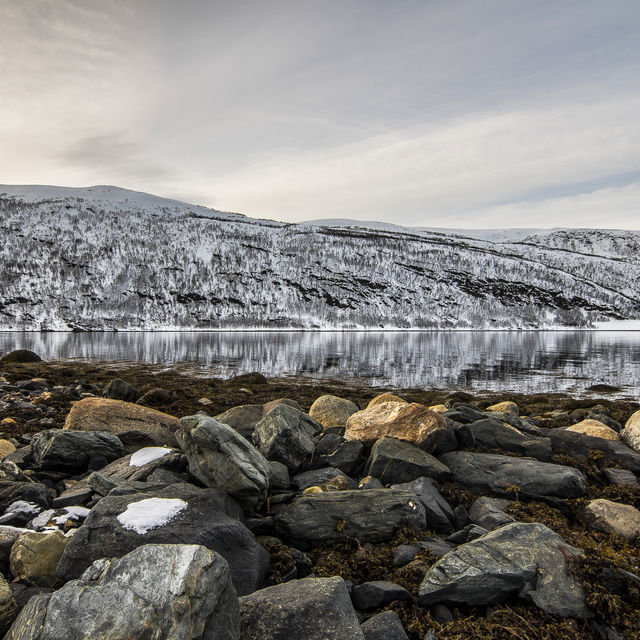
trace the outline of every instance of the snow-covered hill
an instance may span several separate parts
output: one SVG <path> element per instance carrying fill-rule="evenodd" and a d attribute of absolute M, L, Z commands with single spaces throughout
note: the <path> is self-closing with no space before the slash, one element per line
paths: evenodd
<path fill-rule="evenodd" d="M 596 322 L 640 319 L 640 232 L 608 230 L 456 230 L 408 228 L 346 220 L 318 221 L 297 225 L 255 219 L 109 186 L 86 187 L 0 186 L 0 329 L 154 329 L 159 328 L 280 327 L 416 327 L 510 328 L 515 327 L 590 326 Z"/>

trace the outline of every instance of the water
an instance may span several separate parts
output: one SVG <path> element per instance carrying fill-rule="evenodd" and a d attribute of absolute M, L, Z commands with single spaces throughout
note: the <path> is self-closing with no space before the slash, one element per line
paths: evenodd
<path fill-rule="evenodd" d="M 628 331 L 489 332 L 457 331 L 426 331 L 422 332 L 224 332 L 0 333 L 0 354 L 19 348 L 32 349 L 46 359 L 79 359 L 93 361 L 132 361 L 158 364 L 193 363 L 210 375 L 224 377 L 257 370 L 268 376 L 298 375 L 347 379 L 356 377 L 369 380 L 372 384 L 403 387 L 511 390 L 527 393 L 561 391 L 579 393 L 595 383 L 623 387 L 625 395 L 640 396 L 640 332 Z"/>

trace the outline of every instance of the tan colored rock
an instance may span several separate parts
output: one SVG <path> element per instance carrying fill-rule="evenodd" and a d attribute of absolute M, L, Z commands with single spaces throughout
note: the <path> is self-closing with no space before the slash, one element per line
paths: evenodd
<path fill-rule="evenodd" d="M 442 416 L 430 410 L 425 406 L 417 403 L 385 402 L 367 408 L 354 414 L 348 419 L 344 436 L 346 440 L 356 440 L 366 443 L 372 443 L 383 437 L 391 437 L 410 442 L 427 451 L 433 451 L 439 437 L 446 431 L 446 422 Z"/>
<path fill-rule="evenodd" d="M 428 407 L 428 409 L 436 413 L 444 413 L 448 411 L 448 407 L 445 406 L 447 405 L 441 404 L 435 404 L 437 405 L 432 405 Z"/>
<path fill-rule="evenodd" d="M 7 417 L 0 421 L 0 427 L 7 428 L 13 427 L 17 426 L 17 422 L 12 418 Z"/>
<path fill-rule="evenodd" d="M 264 417 L 274 409 L 278 406 L 285 404 L 294 408 L 300 411 L 304 411 L 298 402 L 292 399 L 288 398 L 278 398 L 263 405 L 262 417 Z"/>
<path fill-rule="evenodd" d="M 367 408 L 386 402 L 398 402 L 408 404 L 406 400 L 392 393 L 386 392 L 375 397 L 371 400 L 367 406 Z"/>
<path fill-rule="evenodd" d="M 23 533 L 16 541 L 11 549 L 10 560 L 10 571 L 16 578 L 26 581 L 35 586 L 52 587 L 56 585 L 55 570 L 69 540 L 60 530 L 50 532 L 35 532 Z"/>
<path fill-rule="evenodd" d="M 640 453 L 640 410 L 638 410 L 630 417 L 621 433 L 622 440 L 631 448 Z"/>
<path fill-rule="evenodd" d="M 319 493 L 348 490 L 350 489 L 348 479 L 344 476 L 337 476 L 324 483 L 306 488 L 303 492 L 303 494 Z"/>
<path fill-rule="evenodd" d="M 609 440 L 620 440 L 620 435 L 615 431 L 598 420 L 592 419 L 586 419 L 565 429 L 568 431 L 581 433 L 588 436 L 601 438 Z"/>
<path fill-rule="evenodd" d="M 518 417 L 520 412 L 518 406 L 515 402 L 509 401 L 504 401 L 487 407 L 486 411 L 494 412 L 509 413 Z"/>
<path fill-rule="evenodd" d="M 118 400 L 101 398 L 85 398 L 75 403 L 68 414 L 64 427 L 66 429 L 92 431 L 107 431 L 121 438 L 125 443 L 130 442 L 144 443 L 149 441 L 159 445 L 178 446 L 174 433 L 180 428 L 180 422 L 177 418 L 151 408 Z"/>
<path fill-rule="evenodd" d="M 321 424 L 325 428 L 345 426 L 347 419 L 359 409 L 355 403 L 346 399 L 331 395 L 323 395 L 315 400 L 309 411 L 309 416 Z"/>
<path fill-rule="evenodd" d="M 16 617 L 18 612 L 18 608 L 7 581 L 0 573 L 0 636 L 6 632 L 13 622 Z"/>
<path fill-rule="evenodd" d="M 5 439 L 0 439 L 0 461 L 4 459 L 6 455 L 16 450 L 16 447 L 9 441 Z"/>
<path fill-rule="evenodd" d="M 604 499 L 597 499 L 589 502 L 585 509 L 585 519 L 590 527 L 599 531 L 619 536 L 628 540 L 633 540 L 640 535 L 640 512 L 633 506 L 614 502 Z"/>

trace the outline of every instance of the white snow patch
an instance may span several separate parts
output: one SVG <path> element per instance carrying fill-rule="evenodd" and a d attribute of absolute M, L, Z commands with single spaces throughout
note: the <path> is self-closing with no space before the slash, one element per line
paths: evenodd
<path fill-rule="evenodd" d="M 141 467 L 163 457 L 171 452 L 171 449 L 160 447 L 146 447 L 134 452 L 131 456 L 129 466 Z"/>
<path fill-rule="evenodd" d="M 88 508 L 77 506 L 70 506 L 64 508 L 66 513 L 56 517 L 52 520 L 56 523 L 54 524 L 60 525 L 65 523 L 69 520 L 75 521 L 86 518 L 90 511 Z"/>
<path fill-rule="evenodd" d="M 14 513 L 12 514 L 23 513 L 26 515 L 35 515 L 39 513 L 42 509 L 37 505 L 33 503 L 25 501 L 19 500 L 9 505 L 9 507 L 5 510 L 5 514 Z"/>
<path fill-rule="evenodd" d="M 126 510 L 116 518 L 125 529 L 132 530 L 141 535 L 152 529 L 165 525 L 167 523 L 188 506 L 183 500 L 177 499 L 151 498 L 129 504 Z"/>

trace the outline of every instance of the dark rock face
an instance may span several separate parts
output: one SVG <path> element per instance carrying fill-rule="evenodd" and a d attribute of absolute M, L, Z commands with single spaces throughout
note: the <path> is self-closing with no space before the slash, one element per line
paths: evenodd
<path fill-rule="evenodd" d="M 427 524 L 427 528 L 439 533 L 449 533 L 454 530 L 456 523 L 456 519 L 453 510 L 447 501 L 441 494 L 434 481 L 429 478 L 419 478 L 411 482 L 392 485 L 391 489 L 403 490 L 416 495 L 425 509 Z"/>
<path fill-rule="evenodd" d="M 32 440 L 32 453 L 35 464 L 38 468 L 46 470 L 63 470 L 80 472 L 86 470 L 92 458 L 101 456 L 108 461 L 115 460 L 125 454 L 124 448 L 120 440 L 114 435 L 108 432 L 93 432 L 73 431 L 58 429 L 52 429 L 36 433 Z"/>
<path fill-rule="evenodd" d="M 242 405 L 231 408 L 215 417 L 218 421 L 228 425 L 234 429 L 245 438 L 250 438 L 255 426 L 263 417 L 263 405 L 259 404 L 253 404 L 251 405 Z"/>
<path fill-rule="evenodd" d="M 347 588 L 343 579 L 339 577 L 330 578 L 305 578 L 266 588 L 240 599 L 241 625 L 241 640 L 325 640 L 332 638 L 343 640 L 364 640 L 358 619 L 353 609 Z"/>
<path fill-rule="evenodd" d="M 470 509 L 469 515 L 474 523 L 485 529 L 490 531 L 500 526 L 514 522 L 514 518 L 507 514 L 505 510 L 511 503 L 511 501 L 504 499 L 488 497 L 483 496 L 475 500 Z"/>
<path fill-rule="evenodd" d="M 328 468 L 311 470 L 299 474 L 293 477 L 292 482 L 300 491 L 304 491 L 308 487 L 320 485 L 339 477 L 345 478 L 351 489 L 355 489 L 358 486 L 341 471 L 335 468 L 329 467 Z"/>
<path fill-rule="evenodd" d="M 562 498 L 576 498 L 585 494 L 587 485 L 585 476 L 577 469 L 560 465 L 542 462 L 528 458 L 519 458 L 495 454 L 456 451 L 445 454 L 440 458 L 451 470 L 455 482 L 472 491 L 508 496 L 515 492 L 521 497 L 531 497 L 548 496 Z"/>
<path fill-rule="evenodd" d="M 363 583 L 354 587 L 351 594 L 352 601 L 355 608 L 362 611 L 377 608 L 398 600 L 403 601 L 412 601 L 412 596 L 408 591 L 399 585 L 387 581 L 378 580 Z"/>
<path fill-rule="evenodd" d="M 441 602 L 463 603 L 471 605 L 487 605 L 502 602 L 515 595 L 531 601 L 548 613 L 561 616 L 590 617 L 591 613 L 587 608 L 581 583 L 570 571 L 568 559 L 581 555 L 581 551 L 569 545 L 558 535 L 540 523 L 514 523 L 502 527 L 475 540 L 461 546 L 447 554 L 428 570 L 419 590 L 420 603 L 426 606 Z"/>
<path fill-rule="evenodd" d="M 24 608 L 6 636 L 10 640 L 52 640 L 56 639 L 81 640 L 88 638 L 126 638 L 143 640 L 152 637 L 148 634 L 153 629 L 153 637 L 216 640 L 239 640 L 239 608 L 228 565 L 220 555 L 198 545 L 143 545 L 121 558 L 96 560 L 84 573 L 80 579 L 69 582 L 55 593 L 36 595 Z"/>
<path fill-rule="evenodd" d="M 409 640 L 405 632 L 401 622 L 396 613 L 392 611 L 385 611 L 370 618 L 361 625 L 361 629 L 365 640 Z"/>
<path fill-rule="evenodd" d="M 322 426 L 307 415 L 285 404 L 281 404 L 274 409 L 254 427 L 253 441 L 258 450 L 269 460 L 274 460 L 285 464 L 292 473 L 297 472 L 310 457 L 316 445 L 315 436 L 322 431 Z"/>
<path fill-rule="evenodd" d="M 545 461 L 550 460 L 552 452 L 551 441 L 547 438 L 532 436 L 526 436 L 514 427 L 508 426 L 494 418 L 488 418 L 472 423 L 467 427 L 473 435 L 475 442 L 490 448 L 496 448 Z"/>
<path fill-rule="evenodd" d="M 104 388 L 103 395 L 106 398 L 116 399 L 128 402 L 134 402 L 139 398 L 140 394 L 136 388 L 122 380 L 117 378 L 110 381 Z"/>
<path fill-rule="evenodd" d="M 365 469 L 365 474 L 379 478 L 383 484 L 387 484 L 409 482 L 421 477 L 428 477 L 438 480 L 444 480 L 450 476 L 449 469 L 435 457 L 423 451 L 413 444 L 398 439 L 385 437 L 378 440 L 372 448 L 370 456 Z"/>
<path fill-rule="evenodd" d="M 213 489 L 201 489 L 185 484 L 176 484 L 154 492 L 118 495 L 111 494 L 101 500 L 94 506 L 86 520 L 69 542 L 58 565 L 56 572 L 61 579 L 66 580 L 78 577 L 94 561 L 102 557 L 119 557 L 144 544 L 200 544 L 219 553 L 229 564 L 235 588 L 239 594 L 250 593 L 261 584 L 269 564 L 269 555 L 256 541 L 254 536 L 243 524 L 226 514 L 228 497 Z M 154 509 L 177 505 L 180 501 L 187 504 L 162 524 L 143 530 L 144 526 L 132 527 L 131 518 L 123 515 L 135 509 Z M 143 505 L 129 509 L 129 505 L 152 499 L 157 499 L 152 503 L 147 502 Z"/>
<path fill-rule="evenodd" d="M 360 541 L 380 542 L 391 538 L 396 527 L 405 521 L 419 529 L 424 529 L 426 520 L 424 508 L 416 495 L 403 491 L 380 489 L 345 491 L 307 495 L 297 498 L 278 513 L 275 519 L 276 533 L 298 546 L 311 546 L 355 536 Z"/>
<path fill-rule="evenodd" d="M 24 349 L 20 349 L 9 352 L 0 358 L 0 363 L 6 364 L 13 363 L 33 363 L 42 361 L 41 357 L 32 351 Z"/>
<path fill-rule="evenodd" d="M 17 501 L 31 502 L 43 508 L 49 507 L 52 499 L 56 493 L 41 483 L 4 481 L 0 483 L 0 511 L 4 512 L 11 504 Z"/>
<path fill-rule="evenodd" d="M 330 433 L 322 437 L 315 448 L 311 459 L 310 466 L 314 468 L 327 467 L 334 467 L 349 475 L 355 472 L 362 460 L 362 455 L 364 450 L 364 446 L 361 442 L 355 441 L 348 441 L 338 434 Z"/>

